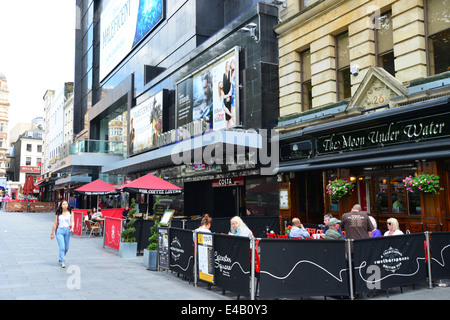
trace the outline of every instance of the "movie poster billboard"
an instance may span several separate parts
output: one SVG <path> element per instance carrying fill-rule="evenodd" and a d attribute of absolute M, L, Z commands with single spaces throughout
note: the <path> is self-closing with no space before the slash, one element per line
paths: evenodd
<path fill-rule="evenodd" d="M 164 19 L 164 0 L 103 0 L 100 21 L 100 79 L 103 80 L 128 54 L 140 41 Z"/>
<path fill-rule="evenodd" d="M 136 154 L 156 147 L 157 136 L 162 133 L 163 127 L 162 119 L 164 95 L 164 91 L 161 91 L 138 105 L 131 109 L 130 114 L 129 154 Z"/>
<path fill-rule="evenodd" d="M 239 84 L 239 63 L 238 47 L 215 60 L 204 68 L 190 77 L 177 84 L 177 127 L 207 117 L 213 130 L 219 130 L 235 126 L 239 124 Z"/>

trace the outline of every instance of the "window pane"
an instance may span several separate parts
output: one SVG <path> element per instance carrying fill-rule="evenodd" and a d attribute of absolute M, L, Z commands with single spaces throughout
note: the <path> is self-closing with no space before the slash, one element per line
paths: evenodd
<path fill-rule="evenodd" d="M 405 211 L 405 202 L 404 191 L 403 176 L 394 176 L 396 177 L 391 177 L 390 181 L 391 193 L 392 208 L 392 212 L 399 213 L 404 213 Z"/>
<path fill-rule="evenodd" d="M 450 9 L 450 0 L 428 0 L 427 5 L 427 18 L 428 30 L 429 36 L 449 28 L 450 27 L 449 23 Z"/>
<path fill-rule="evenodd" d="M 393 76 L 395 76 L 395 71 L 394 56 L 394 52 L 392 51 L 389 52 L 379 56 L 379 58 L 378 65 L 383 68 Z"/>
<path fill-rule="evenodd" d="M 339 100 L 342 100 L 351 97 L 351 81 L 350 77 L 351 77 L 350 69 L 349 67 L 338 71 L 338 76 L 339 96 Z"/>
<path fill-rule="evenodd" d="M 381 210 L 381 212 L 386 212 L 389 210 L 388 203 L 388 196 L 387 181 L 387 177 L 377 177 L 375 180 L 374 193 L 375 191 L 375 201 L 378 205 Z"/>
<path fill-rule="evenodd" d="M 393 42 L 392 19 L 392 14 L 393 13 L 389 12 L 382 15 L 378 18 L 377 40 L 378 52 L 380 54 L 388 51 L 393 50 Z"/>
<path fill-rule="evenodd" d="M 310 110 L 312 107 L 312 88 L 311 81 L 306 81 L 308 82 L 304 82 L 302 86 L 302 107 L 303 111 Z"/>
<path fill-rule="evenodd" d="M 448 71 L 450 70 L 450 30 L 442 32 L 430 37 L 429 43 L 430 45 L 430 62 L 432 74 L 437 74 Z"/>
<path fill-rule="evenodd" d="M 337 60 L 338 58 L 337 65 L 338 69 L 345 67 L 350 65 L 349 51 L 348 46 L 349 46 L 349 42 L 348 33 L 344 33 L 344 34 L 337 36 L 337 53 L 338 55 Z"/>
<path fill-rule="evenodd" d="M 408 201 L 408 211 L 409 215 L 421 215 L 421 204 L 419 191 L 413 193 L 409 192 L 407 195 Z"/>
<path fill-rule="evenodd" d="M 311 67 L 310 56 L 310 52 L 309 50 L 301 53 L 301 58 L 302 68 L 301 73 L 302 71 L 302 82 L 307 81 L 311 79 Z"/>

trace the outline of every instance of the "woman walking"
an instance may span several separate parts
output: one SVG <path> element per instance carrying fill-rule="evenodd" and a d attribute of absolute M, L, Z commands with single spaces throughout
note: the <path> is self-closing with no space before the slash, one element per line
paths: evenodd
<path fill-rule="evenodd" d="M 59 248 L 59 262 L 61 267 L 65 269 L 65 257 L 67 253 L 69 248 L 70 238 L 70 233 L 73 232 L 74 220 L 73 213 L 67 201 L 63 200 L 60 205 L 57 209 L 55 214 L 55 218 L 53 226 L 51 235 L 51 239 L 54 239 L 56 231 L 56 238 L 58 242 Z"/>

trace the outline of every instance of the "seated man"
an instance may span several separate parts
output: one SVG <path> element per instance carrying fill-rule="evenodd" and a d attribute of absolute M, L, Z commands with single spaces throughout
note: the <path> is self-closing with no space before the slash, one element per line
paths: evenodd
<path fill-rule="evenodd" d="M 300 238 L 304 239 L 309 237 L 310 236 L 309 233 L 304 227 L 301 223 L 300 219 L 296 218 L 295 217 L 292 221 L 292 228 L 289 234 L 289 237 L 292 238 Z"/>
<path fill-rule="evenodd" d="M 331 218 L 328 223 L 329 228 L 328 229 L 325 234 L 325 239 L 330 240 L 344 240 L 344 239 L 343 235 L 339 232 L 339 225 L 341 221 L 335 218 Z"/>

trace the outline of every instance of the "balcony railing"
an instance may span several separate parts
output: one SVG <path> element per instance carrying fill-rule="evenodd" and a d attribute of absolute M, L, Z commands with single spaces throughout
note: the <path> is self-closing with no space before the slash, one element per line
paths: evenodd
<path fill-rule="evenodd" d="M 112 141 L 96 140 L 81 140 L 74 143 L 71 143 L 70 148 L 70 155 L 74 155 L 82 153 L 91 153 L 112 154 L 119 155 L 123 154 L 123 142 Z"/>

